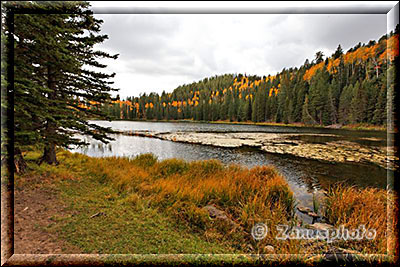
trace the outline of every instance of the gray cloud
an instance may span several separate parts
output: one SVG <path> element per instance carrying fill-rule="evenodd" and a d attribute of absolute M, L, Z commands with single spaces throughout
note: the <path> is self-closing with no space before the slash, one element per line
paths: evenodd
<path fill-rule="evenodd" d="M 275 74 L 285 68 L 300 66 L 307 59 L 312 60 L 316 52 L 321 50 L 328 56 L 333 53 L 339 43 L 346 50 L 360 42 L 365 43 L 372 39 L 379 39 L 386 31 L 386 15 L 278 15 L 268 14 L 216 15 L 201 14 L 193 15 L 179 14 L 175 15 L 112 14 L 108 15 L 94 15 L 104 20 L 102 32 L 109 35 L 109 40 L 98 47 L 111 53 L 119 53 L 120 57 L 116 62 L 107 61 L 110 71 L 118 73 L 115 79 L 116 87 L 121 88 L 120 95 L 124 96 L 137 95 L 141 92 L 172 90 L 179 85 L 185 84 L 218 74 L 229 73 L 242 73 L 262 75 Z"/>
<path fill-rule="evenodd" d="M 309 38 L 314 42 L 316 42 L 325 47 L 335 49 L 339 42 L 346 50 L 354 46 L 357 42 L 367 43 L 369 40 L 378 38 L 386 32 L 386 15 L 384 14 L 369 15 L 363 14 L 355 15 L 340 14 L 336 15 L 315 15 L 315 18 L 309 17 L 306 18 L 306 22 L 310 29 L 308 33 Z"/>

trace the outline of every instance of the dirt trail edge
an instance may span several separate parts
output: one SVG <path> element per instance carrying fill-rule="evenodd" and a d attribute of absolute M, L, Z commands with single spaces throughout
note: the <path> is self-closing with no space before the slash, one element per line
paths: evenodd
<path fill-rule="evenodd" d="M 58 194 L 57 190 L 47 187 L 35 186 L 27 188 L 16 188 L 14 191 L 14 216 L 15 220 L 14 225 L 14 254 L 74 254 L 81 253 L 80 249 L 69 244 L 59 239 L 56 234 L 45 230 L 50 225 L 56 223 L 54 218 L 66 214 L 66 208 L 58 198 Z"/>

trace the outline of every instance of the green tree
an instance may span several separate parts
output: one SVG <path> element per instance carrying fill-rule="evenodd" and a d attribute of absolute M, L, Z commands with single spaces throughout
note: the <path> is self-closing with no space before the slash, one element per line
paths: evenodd
<path fill-rule="evenodd" d="M 337 59 L 338 58 L 342 55 L 343 55 L 343 50 L 340 44 L 339 44 L 336 50 L 332 55 L 333 59 Z"/>
<path fill-rule="evenodd" d="M 309 111 L 311 116 L 322 125 L 329 123 L 329 118 L 330 116 L 328 112 L 329 105 L 328 102 L 328 95 L 327 84 L 329 84 L 329 75 L 325 68 L 315 74 L 313 78 L 310 86 L 309 95 Z"/>
<path fill-rule="evenodd" d="M 351 102 L 351 118 L 353 123 L 361 123 L 366 122 L 367 114 L 367 106 L 368 102 L 366 92 L 365 94 L 365 89 L 360 86 L 359 82 L 356 82 L 356 83 L 353 89 L 354 93 L 353 94 L 353 98 Z"/>
<path fill-rule="evenodd" d="M 235 101 L 233 96 L 231 95 L 233 94 L 229 94 L 228 97 L 228 104 L 229 102 L 228 111 L 228 117 L 230 121 L 234 121 L 235 119 L 235 115 L 236 111 L 235 106 Z"/>
<path fill-rule="evenodd" d="M 335 79 L 333 79 L 331 84 L 329 85 L 328 90 L 328 97 L 329 111 L 331 118 L 330 117 L 332 124 L 337 124 L 339 115 L 338 114 L 339 103 L 340 93 L 340 89 L 338 81 Z"/>
<path fill-rule="evenodd" d="M 302 122 L 306 124 L 317 124 L 317 123 L 314 118 L 309 112 L 309 101 L 307 93 L 304 100 L 304 104 L 302 110 Z"/>
<path fill-rule="evenodd" d="M 354 86 L 350 85 L 344 88 L 342 92 L 340 97 L 339 108 L 339 122 L 343 124 L 345 124 L 350 123 L 351 119 L 351 102 L 353 98 L 353 87 Z"/>
<path fill-rule="evenodd" d="M 92 69 L 107 67 L 98 62 L 98 58 L 111 58 L 116 59 L 117 55 L 113 56 L 101 51 L 94 50 L 94 46 L 109 37 L 98 34 L 102 21 L 95 18 L 89 8 L 89 2 L 19 2 L 13 4 L 10 8 L 30 11 L 14 15 L 15 55 L 15 97 L 22 103 L 16 106 L 15 121 L 16 143 L 18 147 L 28 145 L 34 141 L 43 145 L 44 151 L 42 159 L 50 164 L 57 163 L 56 152 L 56 146 L 67 147 L 72 144 L 79 145 L 86 143 L 75 137 L 76 133 L 84 134 L 105 142 L 111 139 L 105 134 L 111 130 L 88 122 L 88 118 L 99 117 L 105 117 L 104 113 L 95 108 L 97 104 L 110 100 L 110 92 L 116 89 L 111 88 L 108 79 L 116 75 L 98 72 Z M 45 10 L 47 14 L 39 14 Z"/>
<path fill-rule="evenodd" d="M 315 55 L 315 63 L 318 64 L 323 61 L 323 59 L 324 55 L 322 51 L 318 51 Z"/>
<path fill-rule="evenodd" d="M 373 116 L 372 123 L 379 125 L 381 125 L 385 124 L 387 117 L 387 111 L 386 107 L 387 97 L 387 88 L 386 83 L 383 83 L 380 90 L 376 104 Z"/>
<path fill-rule="evenodd" d="M 257 89 L 256 95 L 255 97 L 255 101 L 256 103 L 254 112 L 256 112 L 256 121 L 259 122 L 265 121 L 265 107 L 266 91 L 264 87 L 263 86 L 258 88 Z"/>

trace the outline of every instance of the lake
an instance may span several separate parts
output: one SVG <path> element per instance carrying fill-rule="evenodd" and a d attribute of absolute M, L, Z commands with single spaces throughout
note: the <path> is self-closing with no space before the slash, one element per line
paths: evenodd
<path fill-rule="evenodd" d="M 115 141 L 105 144 L 84 136 L 80 136 L 91 145 L 73 148 L 69 151 L 82 153 L 94 157 L 105 157 L 109 156 L 132 157 L 145 153 L 152 153 L 161 160 L 171 158 L 181 158 L 189 161 L 211 159 L 217 159 L 226 164 L 233 163 L 249 167 L 260 165 L 274 165 L 285 178 L 294 193 L 299 205 L 312 207 L 312 193 L 325 189 L 330 185 L 340 181 L 346 184 L 364 187 L 370 186 L 380 188 L 386 188 L 388 170 L 373 164 L 349 163 L 336 163 L 313 160 L 287 155 L 267 153 L 255 148 L 225 148 L 176 142 L 145 137 L 111 134 Z M 297 137 L 306 142 L 314 142 L 321 143 L 333 140 L 348 140 L 359 143 L 365 146 L 386 146 L 386 133 L 373 131 L 355 131 L 336 129 L 276 126 L 240 125 L 205 123 L 144 122 L 130 121 L 95 121 L 96 124 L 122 131 L 177 132 L 247 132 L 327 134 L 331 134 L 334 136 L 312 136 L 306 135 Z"/>

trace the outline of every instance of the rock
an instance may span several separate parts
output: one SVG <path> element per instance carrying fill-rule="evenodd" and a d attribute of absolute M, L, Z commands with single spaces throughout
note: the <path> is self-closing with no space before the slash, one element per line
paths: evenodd
<path fill-rule="evenodd" d="M 314 218 L 319 218 L 320 216 L 314 212 L 308 212 L 308 215 Z"/>
<path fill-rule="evenodd" d="M 210 217 L 213 218 L 224 216 L 226 216 L 224 212 L 216 208 L 216 207 L 212 205 L 208 205 L 202 208 L 206 210 L 207 211 L 208 211 Z"/>
<path fill-rule="evenodd" d="M 262 145 L 259 141 L 253 140 L 241 140 L 242 145 L 254 147 L 261 147 Z"/>
<path fill-rule="evenodd" d="M 274 252 L 274 247 L 270 245 L 268 245 L 264 247 L 264 253 L 269 254 L 273 254 Z"/>
<path fill-rule="evenodd" d="M 334 226 L 326 223 L 316 223 L 308 225 L 309 228 L 317 230 L 322 230 L 324 231 L 329 230 L 334 228 Z"/>
<path fill-rule="evenodd" d="M 208 213 L 211 218 L 216 220 L 221 221 L 226 224 L 227 224 L 232 227 L 236 228 L 237 226 L 237 224 L 226 215 L 225 212 L 218 209 L 213 205 L 208 205 L 202 208 L 208 212 Z"/>
<path fill-rule="evenodd" d="M 360 252 L 355 250 L 346 249 L 342 248 L 337 248 L 337 249 L 340 253 L 353 254 L 360 254 Z"/>
<path fill-rule="evenodd" d="M 256 147 L 263 151 L 270 153 L 285 154 L 289 154 L 300 157 L 332 162 L 358 162 L 362 161 L 374 163 L 384 168 L 391 169 L 395 169 L 397 165 L 393 164 L 387 167 L 386 160 L 392 157 L 386 153 L 386 148 L 375 149 L 370 147 L 367 147 L 351 141 L 339 140 L 333 140 L 322 144 L 305 142 L 297 139 L 302 136 L 318 137 L 319 136 L 329 136 L 334 137 L 337 135 L 327 134 L 309 134 L 303 133 L 299 134 L 267 133 L 223 133 L 219 132 L 215 133 L 199 132 L 157 132 L 137 131 L 133 134 L 178 142 L 201 144 L 222 147 L 233 148 L 245 146 Z M 340 125 L 331 125 L 330 128 L 339 128 Z M 392 160 L 398 160 L 398 157 L 394 156 Z M 132 132 L 125 132 L 125 134 L 132 135 Z"/>
<path fill-rule="evenodd" d="M 104 216 L 107 215 L 103 212 L 98 212 L 89 217 L 92 218 L 100 216 Z"/>
<path fill-rule="evenodd" d="M 331 261 L 351 261 L 355 259 L 356 257 L 360 260 L 361 253 L 357 251 L 344 249 L 337 247 L 332 246 L 327 251 L 323 253 L 324 259 L 324 260 Z"/>
<path fill-rule="evenodd" d="M 298 209 L 298 210 L 303 213 L 307 214 L 313 211 L 311 209 L 307 207 L 300 206 L 296 208 Z"/>
<path fill-rule="evenodd" d="M 333 124 L 328 126 L 324 127 L 326 128 L 337 129 L 340 129 L 342 126 L 342 124 Z"/>

